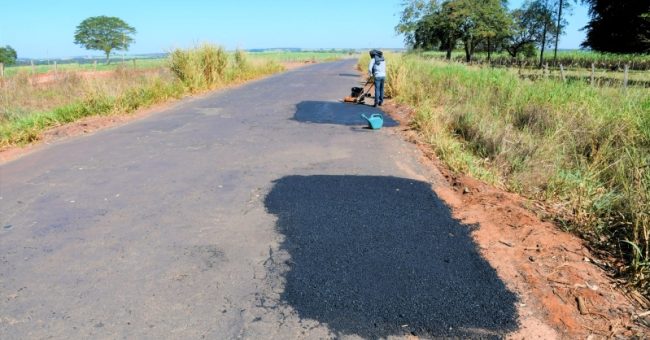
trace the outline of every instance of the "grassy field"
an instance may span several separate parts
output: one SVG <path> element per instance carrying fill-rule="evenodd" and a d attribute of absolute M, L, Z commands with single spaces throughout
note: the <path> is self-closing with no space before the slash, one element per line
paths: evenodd
<path fill-rule="evenodd" d="M 316 62 L 331 61 L 351 57 L 350 53 L 334 52 L 287 52 L 277 51 L 279 52 L 270 51 L 268 52 L 254 52 L 248 53 L 252 60 L 259 58 L 265 60 L 273 60 L 277 62 Z"/>
<path fill-rule="evenodd" d="M 106 65 L 98 64 L 98 71 L 115 71 L 99 76 L 88 75 L 83 72 L 95 70 L 92 64 L 58 65 L 60 73 L 53 80 L 41 83 L 32 75 L 30 66 L 13 67 L 8 69 L 10 75 L 0 82 L 0 149 L 31 142 L 37 139 L 45 129 L 74 121 L 87 116 L 119 114 L 132 112 L 138 109 L 193 93 L 198 93 L 283 71 L 282 61 L 320 61 L 343 57 L 343 53 L 309 52 L 296 54 L 283 52 L 246 53 L 242 51 L 226 52 L 221 46 L 203 45 L 194 49 L 173 51 L 166 59 L 144 59 L 136 61 L 136 68 L 131 62 Z M 53 66 L 39 66 L 38 72 L 53 74 Z"/>
<path fill-rule="evenodd" d="M 557 58 L 554 60 L 552 51 L 545 51 L 545 62 L 552 66 L 557 67 L 560 63 L 566 67 L 581 68 L 591 68 L 592 63 L 599 69 L 622 69 L 623 65 L 627 64 L 631 70 L 647 71 L 650 70 L 650 54 L 620 54 L 602 53 L 590 51 L 573 50 L 567 51 L 558 51 Z M 521 54 L 517 59 L 513 58 L 506 52 L 495 53 L 491 54 L 491 62 L 495 65 L 511 66 L 523 63 L 530 66 L 538 65 L 539 61 L 539 55 L 532 57 L 525 57 Z M 447 52 L 435 51 L 427 51 L 418 53 L 425 58 L 444 59 Z M 478 52 L 473 55 L 474 62 L 481 63 L 487 63 L 487 53 L 483 52 Z M 454 51 L 452 54 L 452 61 L 465 62 L 465 53 L 462 51 Z"/>
<path fill-rule="evenodd" d="M 82 63 L 59 61 L 56 66 L 57 72 L 111 71 L 127 68 L 128 69 L 148 70 L 167 67 L 168 58 L 139 58 L 127 57 L 123 62 L 121 57 L 113 57 L 110 64 L 106 64 L 103 59 L 99 59 L 95 65 L 92 61 Z M 343 58 L 350 57 L 350 54 L 341 52 L 329 52 L 311 51 L 297 52 L 275 51 L 266 51 L 264 52 L 248 52 L 247 55 L 251 61 L 274 61 L 279 63 L 286 62 L 318 62 L 335 60 Z M 54 62 L 45 63 L 41 62 L 34 65 L 34 68 L 30 65 L 10 66 L 5 68 L 5 77 L 11 77 L 20 74 L 31 74 L 29 75 L 51 73 L 55 71 L 55 67 Z"/>
<path fill-rule="evenodd" d="M 91 62 L 86 63 L 70 62 L 72 63 L 58 62 L 56 66 L 56 70 L 60 72 L 72 72 L 95 71 L 112 71 L 121 68 L 152 69 L 165 67 L 167 60 L 166 58 L 146 58 L 142 59 L 126 59 L 124 63 L 119 59 L 113 59 L 110 64 L 105 64 L 102 60 L 98 61 L 96 65 Z M 43 74 L 55 71 L 54 62 L 47 64 L 36 64 L 33 69 L 30 65 L 13 66 L 5 68 L 5 76 L 9 77 L 21 74 Z"/>
<path fill-rule="evenodd" d="M 421 134 L 422 139 L 430 144 L 440 159 L 456 172 L 465 173 L 536 200 L 544 201 L 554 210 L 557 220 L 566 228 L 584 236 L 594 248 L 606 250 L 620 259 L 620 268 L 646 295 L 650 292 L 650 91 L 643 88 L 621 88 L 593 87 L 581 82 L 564 83 L 549 79 L 527 80 L 508 70 L 449 63 L 411 55 L 389 55 L 387 93 L 398 101 L 414 107 L 417 111 L 412 124 Z M 362 56 L 359 66 L 363 68 L 369 57 Z"/>

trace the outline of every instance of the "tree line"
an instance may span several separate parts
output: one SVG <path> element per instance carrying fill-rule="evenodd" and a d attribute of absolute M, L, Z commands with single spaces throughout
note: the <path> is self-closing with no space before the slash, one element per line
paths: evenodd
<path fill-rule="evenodd" d="M 505 51 L 515 58 L 523 54 L 527 57 L 533 57 L 539 53 L 539 66 L 543 65 L 546 48 L 553 48 L 555 58 L 560 37 L 568 23 L 566 17 L 577 0 L 527 0 L 520 8 L 510 11 L 507 7 L 507 0 L 407 0 L 402 3 L 403 7 L 399 24 L 395 28 L 397 33 L 404 35 L 406 44 L 415 49 L 446 51 L 447 59 L 451 59 L 451 52 L 460 46 L 464 50 L 466 62 L 470 62 L 476 51 L 485 51 L 489 62 L 492 52 Z M 588 5 L 591 19 L 586 27 L 587 37 L 581 46 L 602 52 L 625 53 L 650 53 L 650 1 L 645 0 L 625 1 L 593 0 L 581 0 Z"/>

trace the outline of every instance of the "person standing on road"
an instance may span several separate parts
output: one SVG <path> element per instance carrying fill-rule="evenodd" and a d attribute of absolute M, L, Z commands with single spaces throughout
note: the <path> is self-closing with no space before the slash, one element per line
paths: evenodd
<path fill-rule="evenodd" d="M 375 96 L 374 107 L 383 105 L 384 93 L 384 88 L 386 73 L 386 62 L 383 56 L 383 52 L 376 50 L 372 50 L 369 52 L 371 59 L 368 68 L 368 70 L 370 77 L 374 77 L 375 91 Z"/>

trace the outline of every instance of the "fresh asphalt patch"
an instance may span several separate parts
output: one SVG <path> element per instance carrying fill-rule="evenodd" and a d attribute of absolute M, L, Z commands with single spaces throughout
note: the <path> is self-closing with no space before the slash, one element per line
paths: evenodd
<path fill-rule="evenodd" d="M 383 112 L 371 106 L 351 103 L 332 102 L 320 101 L 302 101 L 296 105 L 296 111 L 292 120 L 305 123 L 330 124 L 353 126 L 363 126 L 368 124 L 366 120 L 361 115 L 371 116 L 369 115 Z M 387 115 L 383 115 L 384 122 L 383 127 L 389 127 L 399 126 L 399 123 Z"/>
<path fill-rule="evenodd" d="M 462 224 L 452 218 L 448 209 L 431 189 L 430 184 L 406 178 L 375 176 L 292 175 L 278 179 L 265 199 L 266 209 L 277 217 L 277 231 L 284 237 L 280 248 L 291 257 L 284 270 L 285 284 L 280 301 L 293 308 L 302 319 L 312 319 L 325 324 L 337 335 L 356 335 L 366 338 L 383 338 L 393 335 L 484 337 L 500 337 L 517 328 L 516 297 L 498 277 L 495 271 L 479 254 L 470 236 L 470 227 Z"/>

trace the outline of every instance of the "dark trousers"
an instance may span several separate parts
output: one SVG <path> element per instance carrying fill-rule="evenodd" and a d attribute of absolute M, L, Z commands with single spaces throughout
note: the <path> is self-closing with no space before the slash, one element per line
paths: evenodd
<path fill-rule="evenodd" d="M 382 104 L 384 99 L 384 91 L 385 77 L 375 77 L 374 81 L 375 83 L 375 105 L 380 104 Z"/>

